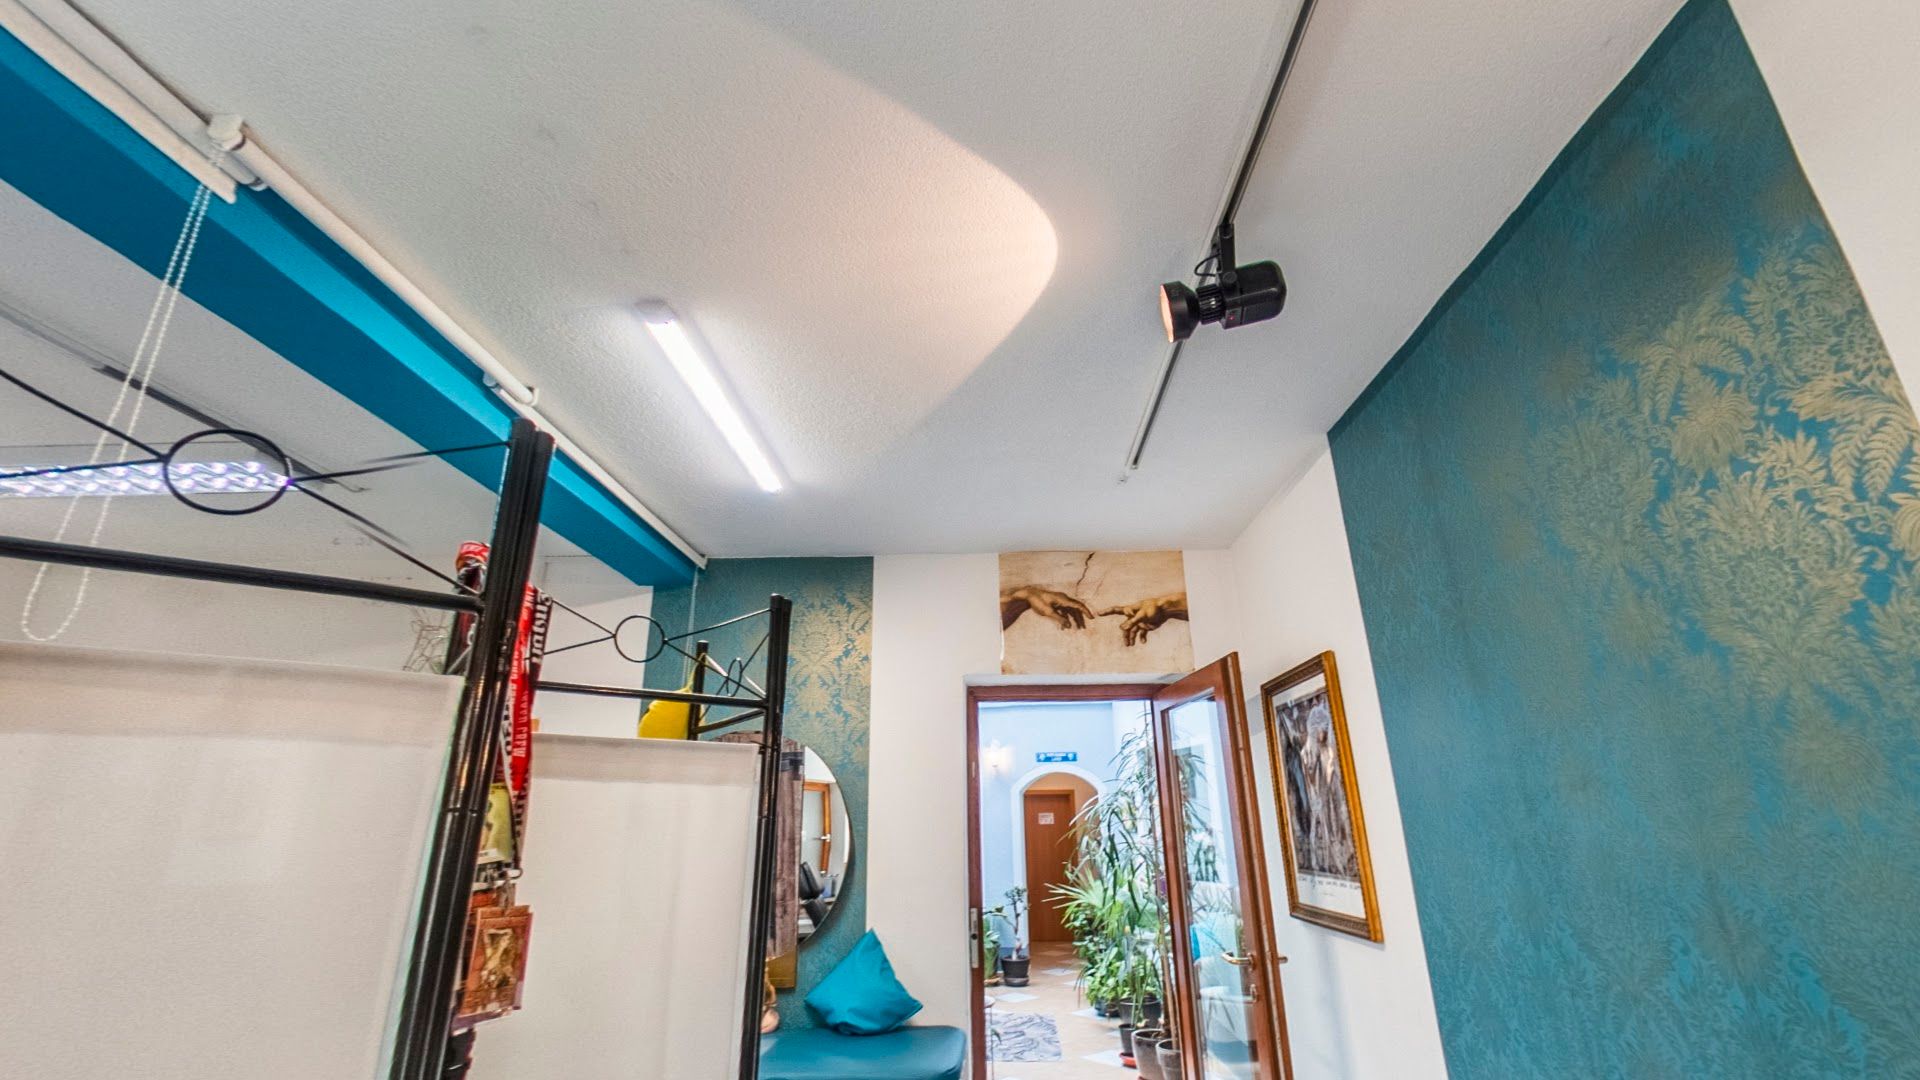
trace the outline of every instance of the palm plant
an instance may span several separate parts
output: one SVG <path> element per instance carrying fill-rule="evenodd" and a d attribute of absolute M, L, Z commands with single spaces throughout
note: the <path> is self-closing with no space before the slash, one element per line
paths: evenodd
<path fill-rule="evenodd" d="M 1138 1005 L 1158 997 L 1162 987 L 1161 958 L 1165 956 L 1167 916 L 1158 883 L 1163 864 L 1159 842 L 1157 780 L 1150 733 L 1143 730 L 1124 739 L 1113 760 L 1114 778 L 1105 794 L 1082 809 L 1071 824 L 1077 852 L 1065 885 L 1053 887 L 1084 968 L 1085 991 L 1090 1001 Z"/>

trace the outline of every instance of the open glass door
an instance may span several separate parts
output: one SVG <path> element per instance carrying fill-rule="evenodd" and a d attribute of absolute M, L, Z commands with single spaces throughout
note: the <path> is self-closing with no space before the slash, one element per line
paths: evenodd
<path fill-rule="evenodd" d="M 1255 808 L 1253 776 L 1237 655 L 1232 654 L 1160 691 L 1154 698 L 1156 751 L 1160 773 L 1162 828 L 1169 871 L 1168 889 L 1175 991 L 1172 1002 L 1186 1080 L 1291 1080 L 1284 1016 L 1263 854 Z"/>

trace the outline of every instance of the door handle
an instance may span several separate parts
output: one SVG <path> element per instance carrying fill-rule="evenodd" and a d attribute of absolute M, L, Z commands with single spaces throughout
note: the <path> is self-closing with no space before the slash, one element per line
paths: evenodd
<path fill-rule="evenodd" d="M 970 907 L 969 914 L 970 968 L 977 969 L 982 966 L 982 950 L 983 946 L 981 928 L 981 913 L 978 907 Z"/>
<path fill-rule="evenodd" d="M 1255 961 L 1256 957 L 1252 954 L 1241 956 L 1229 952 L 1223 951 L 1220 958 L 1232 966 L 1241 967 L 1251 966 Z"/>

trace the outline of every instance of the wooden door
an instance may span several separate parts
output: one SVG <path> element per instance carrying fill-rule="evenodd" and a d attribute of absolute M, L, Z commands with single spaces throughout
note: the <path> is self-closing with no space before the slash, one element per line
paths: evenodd
<path fill-rule="evenodd" d="M 1154 695 L 1154 729 L 1172 940 L 1189 946 L 1172 950 L 1176 993 L 1172 1003 L 1188 1080 L 1291 1080 L 1291 1068 L 1272 921 L 1272 907 L 1255 799 L 1254 776 L 1237 654 L 1230 654 Z"/>
<path fill-rule="evenodd" d="M 1066 869 L 1073 852 L 1069 829 L 1076 809 L 1074 793 L 1070 791 L 1029 789 L 1024 795 L 1025 862 L 1031 924 L 1030 942 L 1069 942 L 1073 939 L 1064 924 L 1052 887 L 1066 884 Z"/>

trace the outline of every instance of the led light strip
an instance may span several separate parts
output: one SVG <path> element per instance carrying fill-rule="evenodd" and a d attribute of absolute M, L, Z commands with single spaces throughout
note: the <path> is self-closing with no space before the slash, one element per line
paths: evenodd
<path fill-rule="evenodd" d="M 279 491 L 290 485 L 290 478 L 258 461 L 231 462 L 175 462 L 170 468 L 157 462 L 77 468 L 32 465 L 0 466 L 0 498 L 103 497 L 172 494 L 168 486 L 182 494 L 199 495 L 244 494 Z"/>

